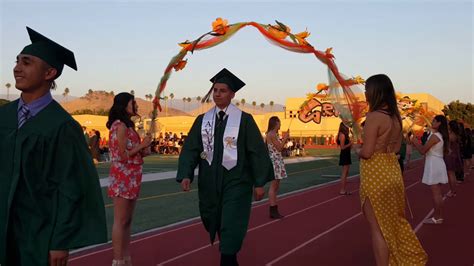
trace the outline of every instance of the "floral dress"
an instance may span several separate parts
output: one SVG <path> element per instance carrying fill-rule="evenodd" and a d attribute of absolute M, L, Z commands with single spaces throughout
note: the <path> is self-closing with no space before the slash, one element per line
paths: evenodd
<path fill-rule="evenodd" d="M 112 125 L 109 134 L 109 148 L 112 162 L 110 170 L 108 193 L 108 197 L 119 197 L 127 199 L 136 199 L 139 194 L 142 178 L 142 167 L 143 161 L 141 153 L 139 152 L 133 156 L 127 157 L 120 156 L 117 133 L 119 124 L 125 125 L 120 120 L 116 120 Z M 126 132 L 127 141 L 126 142 L 126 148 L 129 152 L 131 150 L 140 144 L 140 138 L 136 131 L 132 128 L 127 127 Z"/>
<path fill-rule="evenodd" d="M 267 143 L 268 148 L 270 157 L 272 162 L 274 171 L 275 179 L 280 179 L 287 178 L 287 175 L 283 159 L 281 152 L 277 150 L 275 146 L 271 143 Z"/>

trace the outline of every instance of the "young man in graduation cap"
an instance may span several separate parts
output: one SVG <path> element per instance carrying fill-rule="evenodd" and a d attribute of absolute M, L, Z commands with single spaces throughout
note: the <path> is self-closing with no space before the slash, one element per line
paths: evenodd
<path fill-rule="evenodd" d="M 107 241 L 104 205 L 98 177 L 85 141 L 81 127 L 51 96 L 50 89 L 55 86 L 55 81 L 61 74 L 65 64 L 77 71 L 74 54 L 70 51 L 33 30 L 26 27 L 32 43 L 25 47 L 17 57 L 17 63 L 13 70 L 17 89 L 21 91 L 21 97 L 17 100 L 0 107 L 0 265 L 67 265 L 68 250 Z"/>
<path fill-rule="evenodd" d="M 198 186 L 199 204 L 201 219 L 210 236 L 211 244 L 218 233 L 220 240 L 221 265 L 238 265 L 236 255 L 240 249 L 247 230 L 249 220 L 253 190 L 254 188 L 256 200 L 260 200 L 264 194 L 263 186 L 274 177 L 272 164 L 261 134 L 253 118 L 250 114 L 243 112 L 230 102 L 237 91 L 246 84 L 225 68 L 211 79 L 213 86 L 202 101 L 206 101 L 212 93 L 215 106 L 206 113 L 197 117 L 185 141 L 179 160 L 177 180 L 185 191 L 189 191 L 194 177 L 194 169 L 199 165 Z"/>

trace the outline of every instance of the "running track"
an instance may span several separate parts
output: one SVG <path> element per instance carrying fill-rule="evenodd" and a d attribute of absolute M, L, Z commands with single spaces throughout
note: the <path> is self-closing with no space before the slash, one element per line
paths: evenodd
<path fill-rule="evenodd" d="M 272 220 L 268 218 L 268 202 L 254 204 L 248 232 L 241 251 L 238 257 L 240 265 L 299 265 L 376 265 L 372 253 L 368 226 L 361 212 L 358 192 L 359 180 L 356 175 L 348 184 L 348 189 L 354 193 L 349 196 L 338 196 L 338 183 L 326 184 L 279 198 L 279 208 L 286 217 L 280 220 Z M 429 256 L 428 265 L 448 265 L 453 266 L 474 265 L 474 174 L 470 176 L 464 184 L 458 186 L 458 196 L 446 199 L 444 212 L 445 220 L 444 225 L 423 225 L 422 221 L 432 213 L 431 190 L 420 182 L 423 169 L 422 161 L 417 161 L 405 174 L 406 193 L 414 216 L 412 220 L 407 207 L 407 217 Z M 138 235 L 133 237 L 131 251 L 134 266 L 149 265 L 189 265 L 196 266 L 219 265 L 218 241 L 214 246 L 209 245 L 208 235 L 197 218 L 186 223 Z M 69 265 L 110 265 L 112 258 L 111 244 L 107 244 L 78 252 L 71 256 Z"/>

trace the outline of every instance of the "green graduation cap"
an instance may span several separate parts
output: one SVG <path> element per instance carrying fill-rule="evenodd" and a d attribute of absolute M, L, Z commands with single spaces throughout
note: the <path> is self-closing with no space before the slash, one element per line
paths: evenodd
<path fill-rule="evenodd" d="M 228 85 L 230 89 L 234 92 L 236 92 L 246 85 L 245 83 L 228 70 L 224 68 L 213 77 L 209 80 L 214 84 L 215 83 L 223 83 Z"/>
<path fill-rule="evenodd" d="M 75 59 L 73 52 L 60 45 L 39 33 L 28 27 L 26 27 L 32 44 L 24 47 L 20 54 L 30 55 L 35 56 L 41 59 L 57 70 L 58 74 L 57 74 L 56 78 L 60 76 L 62 72 L 64 65 L 66 65 L 77 71 L 77 67 Z"/>

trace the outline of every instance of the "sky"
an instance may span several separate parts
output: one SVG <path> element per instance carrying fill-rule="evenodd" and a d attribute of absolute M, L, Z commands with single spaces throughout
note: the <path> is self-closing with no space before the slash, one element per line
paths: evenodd
<path fill-rule="evenodd" d="M 474 102 L 473 71 L 473 3 L 468 1 L 221 1 L 43 1 L 0 0 L 0 94 L 6 94 L 5 83 L 14 83 L 12 70 L 17 56 L 23 47 L 30 43 L 25 26 L 30 27 L 73 51 L 78 65 L 78 72 L 66 67 L 58 81 L 57 94 L 61 94 L 67 86 L 72 96 L 83 96 L 89 89 L 119 92 L 134 90 L 137 96 L 142 97 L 146 94 L 153 94 L 168 63 L 181 50 L 177 43 L 195 39 L 212 29 L 211 23 L 219 16 L 231 23 L 253 21 L 264 24 L 274 24 L 276 20 L 283 22 L 295 33 L 307 30 L 312 34 L 306 40 L 321 52 L 332 46 L 336 65 L 347 76 L 361 76 L 366 79 L 374 74 L 385 73 L 391 78 L 397 91 L 404 93 L 429 93 L 445 103 L 458 99 L 464 102 Z M 175 98 L 204 96 L 211 84 L 208 80 L 224 66 L 241 78 L 247 85 L 236 95 L 237 99 L 267 103 L 271 101 L 284 104 L 286 98 L 303 97 L 310 92 L 314 92 L 317 84 L 328 82 L 327 67 L 310 54 L 302 54 L 290 52 L 267 42 L 254 27 L 245 27 L 229 40 L 213 48 L 186 55 L 188 62 L 186 68 L 172 74 L 164 95 L 174 94 Z"/>

